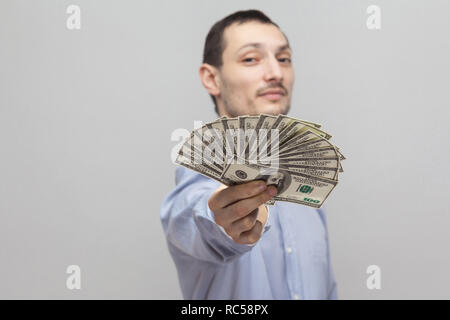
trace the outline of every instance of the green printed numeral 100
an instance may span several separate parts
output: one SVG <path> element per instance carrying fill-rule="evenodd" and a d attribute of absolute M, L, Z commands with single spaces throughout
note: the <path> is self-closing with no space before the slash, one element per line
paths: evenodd
<path fill-rule="evenodd" d="M 316 200 L 308 198 L 304 198 L 303 200 L 309 202 L 316 203 L 320 203 L 320 200 Z"/>

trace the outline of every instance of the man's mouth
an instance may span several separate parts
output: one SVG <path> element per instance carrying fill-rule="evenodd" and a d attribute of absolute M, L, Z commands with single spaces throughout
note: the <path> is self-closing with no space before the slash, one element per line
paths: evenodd
<path fill-rule="evenodd" d="M 266 99 L 274 101 L 277 100 L 281 99 L 283 96 L 283 94 L 281 93 L 265 93 L 267 94 L 262 94 L 261 97 L 266 98 Z"/>
<path fill-rule="evenodd" d="M 280 99 L 285 95 L 283 90 L 281 89 L 271 89 L 267 90 L 260 95 L 262 97 L 269 100 L 275 101 Z"/>

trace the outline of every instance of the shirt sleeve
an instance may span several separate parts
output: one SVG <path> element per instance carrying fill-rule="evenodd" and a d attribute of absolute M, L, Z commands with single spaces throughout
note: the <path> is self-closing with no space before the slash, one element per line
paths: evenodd
<path fill-rule="evenodd" d="M 215 223 L 214 216 L 208 205 L 208 201 L 213 192 L 219 187 L 220 183 L 193 171 L 183 167 L 176 168 L 176 187 L 166 198 L 162 204 L 160 214 L 162 224 L 171 253 L 174 254 L 187 255 L 196 259 L 219 264 L 227 263 L 233 260 L 252 249 L 253 245 L 248 245 L 236 243 L 220 226 Z M 268 230 L 270 226 L 266 223 L 264 232 Z"/>

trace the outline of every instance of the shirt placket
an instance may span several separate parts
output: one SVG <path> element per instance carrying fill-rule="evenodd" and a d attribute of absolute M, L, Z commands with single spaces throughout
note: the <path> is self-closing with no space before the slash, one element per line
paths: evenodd
<path fill-rule="evenodd" d="M 294 221 L 290 221 L 289 213 L 285 213 L 277 214 L 279 221 L 283 240 L 285 261 L 286 261 L 286 278 L 288 282 L 288 287 L 290 291 L 290 297 L 295 300 L 302 299 L 304 296 L 304 290 L 301 276 L 301 272 L 300 257 L 299 247 L 296 242 L 295 230 L 293 230 L 295 223 Z"/>

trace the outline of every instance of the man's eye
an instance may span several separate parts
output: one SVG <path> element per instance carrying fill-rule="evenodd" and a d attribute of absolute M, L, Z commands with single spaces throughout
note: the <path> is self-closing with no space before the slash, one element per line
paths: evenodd
<path fill-rule="evenodd" d="M 256 62 L 256 58 L 246 58 L 242 61 L 247 62 L 253 62 L 250 60 L 255 60 Z"/>
<path fill-rule="evenodd" d="M 282 62 L 286 62 L 291 63 L 291 61 L 292 63 L 291 58 L 280 58 L 279 61 Z"/>

